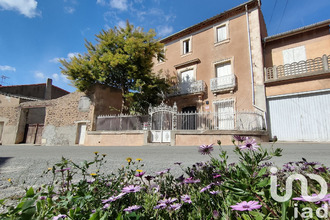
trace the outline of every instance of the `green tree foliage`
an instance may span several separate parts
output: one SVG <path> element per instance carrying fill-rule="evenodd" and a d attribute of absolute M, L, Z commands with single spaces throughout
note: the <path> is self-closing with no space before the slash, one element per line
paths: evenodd
<path fill-rule="evenodd" d="M 122 113 L 145 113 L 150 104 L 155 105 L 161 101 L 160 93 L 167 93 L 170 85 L 167 80 L 152 72 L 153 60 L 155 58 L 162 60 L 164 59 L 163 44 L 158 41 L 155 37 L 156 33 L 152 30 L 144 32 L 142 28 L 136 28 L 127 21 L 126 27 L 103 30 L 95 37 L 97 42 L 95 45 L 90 42 L 86 41 L 87 53 L 72 58 L 69 62 L 63 59 L 60 61 L 63 66 L 61 69 L 63 74 L 67 76 L 80 91 L 89 91 L 93 85 L 98 84 L 107 85 L 122 90 Z"/>

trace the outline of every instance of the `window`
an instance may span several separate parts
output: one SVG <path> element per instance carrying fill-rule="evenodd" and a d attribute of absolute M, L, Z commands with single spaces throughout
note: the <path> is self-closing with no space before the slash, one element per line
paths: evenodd
<path fill-rule="evenodd" d="M 215 44 L 221 43 L 225 43 L 228 42 L 229 39 L 228 34 L 228 22 L 227 22 L 225 23 L 224 23 L 214 27 L 215 37 Z"/>
<path fill-rule="evenodd" d="M 216 28 L 217 38 L 217 42 L 219 42 L 227 39 L 227 32 L 226 25 L 224 25 Z"/>
<path fill-rule="evenodd" d="M 181 77 L 182 83 L 186 83 L 193 82 L 194 80 L 194 69 L 189 69 L 191 70 L 188 70 L 181 72 Z"/>
<path fill-rule="evenodd" d="M 216 77 L 219 77 L 217 78 L 224 76 L 232 75 L 232 73 L 231 62 L 229 61 L 225 61 L 227 62 L 220 63 L 215 65 L 216 71 Z"/>
<path fill-rule="evenodd" d="M 166 50 L 165 46 L 164 46 L 161 52 L 161 54 L 164 56 L 162 57 L 158 55 L 157 54 L 157 59 L 158 63 L 162 63 L 165 62 L 166 57 L 165 59 L 166 53 L 165 55 Z"/>
<path fill-rule="evenodd" d="M 228 99 L 230 100 L 223 100 L 214 102 L 215 108 L 215 112 L 216 110 L 218 120 L 217 121 L 217 128 L 220 130 L 230 130 L 234 129 L 235 112 L 234 109 L 234 100 L 232 99 Z"/>
<path fill-rule="evenodd" d="M 306 60 L 306 57 L 305 46 L 301 46 L 297 47 L 284 50 L 283 51 L 283 63 L 286 64 L 290 64 L 292 63 L 301 61 Z"/>
<path fill-rule="evenodd" d="M 181 43 L 182 47 L 181 45 L 182 55 L 184 55 L 190 53 L 191 53 L 192 49 L 191 41 L 191 37 L 186 39 L 185 39 L 181 41 Z"/>

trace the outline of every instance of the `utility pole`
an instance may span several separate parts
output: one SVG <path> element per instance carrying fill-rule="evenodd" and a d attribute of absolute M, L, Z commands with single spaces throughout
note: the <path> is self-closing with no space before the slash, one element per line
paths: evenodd
<path fill-rule="evenodd" d="M 8 79 L 10 78 L 4 75 L 2 75 L 0 76 L 1 80 L 0 85 L 8 84 L 4 81 L 7 79 Z"/>

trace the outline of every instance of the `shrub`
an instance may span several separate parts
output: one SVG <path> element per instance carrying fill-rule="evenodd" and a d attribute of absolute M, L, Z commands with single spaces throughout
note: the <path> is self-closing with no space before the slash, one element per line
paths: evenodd
<path fill-rule="evenodd" d="M 6 205 L 6 200 L 2 200 L 1 204 L 6 208 L 6 212 L 0 214 L 1 219 L 88 219 L 92 220 L 105 219 L 245 219 L 302 219 L 308 215 L 303 212 L 304 208 L 309 207 L 315 212 L 321 204 L 330 200 L 329 194 L 316 204 L 305 202 L 300 193 L 301 187 L 298 181 L 293 182 L 293 199 L 283 203 L 275 201 L 271 194 L 271 175 L 270 168 L 274 166 L 269 160 L 273 157 L 281 156 L 282 150 L 278 148 L 263 149 L 254 139 L 235 136 L 233 140 L 234 152 L 239 156 L 239 160 L 235 163 L 228 164 L 227 152 L 222 150 L 220 140 L 219 145 L 220 152 L 219 157 L 213 157 L 214 145 L 201 145 L 197 151 L 211 158 L 208 162 L 197 163 L 190 167 L 184 168 L 180 162 L 174 164 L 181 167 L 183 172 L 181 176 L 175 177 L 168 169 L 157 172 L 154 176 L 148 175 L 142 170 L 143 164 L 141 159 L 127 158 L 127 165 L 118 169 L 116 173 L 106 174 L 101 173 L 104 164 L 106 155 L 100 155 L 97 151 L 93 160 L 89 162 L 85 161 L 79 165 L 65 158 L 46 171 L 46 175 L 52 175 L 52 182 L 37 189 L 30 188 L 26 190 L 26 194 L 19 200 L 18 205 L 12 206 Z M 329 169 L 318 163 L 303 161 L 285 163 L 282 169 L 278 168 L 277 176 L 278 181 L 277 194 L 284 194 L 286 180 L 290 174 L 301 174 L 305 176 L 309 173 L 317 174 L 329 182 Z M 308 189 L 309 194 L 318 193 L 320 189 L 320 185 L 314 182 Z M 75 181 L 77 175 L 80 177 L 79 181 Z"/>

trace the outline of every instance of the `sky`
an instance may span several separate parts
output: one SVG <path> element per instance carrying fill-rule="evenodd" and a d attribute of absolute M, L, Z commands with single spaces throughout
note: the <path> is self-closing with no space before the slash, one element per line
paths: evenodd
<path fill-rule="evenodd" d="M 69 59 L 79 53 L 83 54 L 87 51 L 85 47 L 85 40 L 95 43 L 95 35 L 104 30 L 117 26 L 123 26 L 127 20 L 135 26 L 141 27 L 146 31 L 153 28 L 160 39 L 228 10 L 243 3 L 248 0 L 120 0 L 0 0 L 0 85 L 15 85 L 45 83 L 47 78 L 52 78 L 54 85 L 71 92 L 76 90 L 61 72 L 59 59 Z M 330 0 L 262 0 L 262 9 L 269 36 L 330 19 Z"/>

